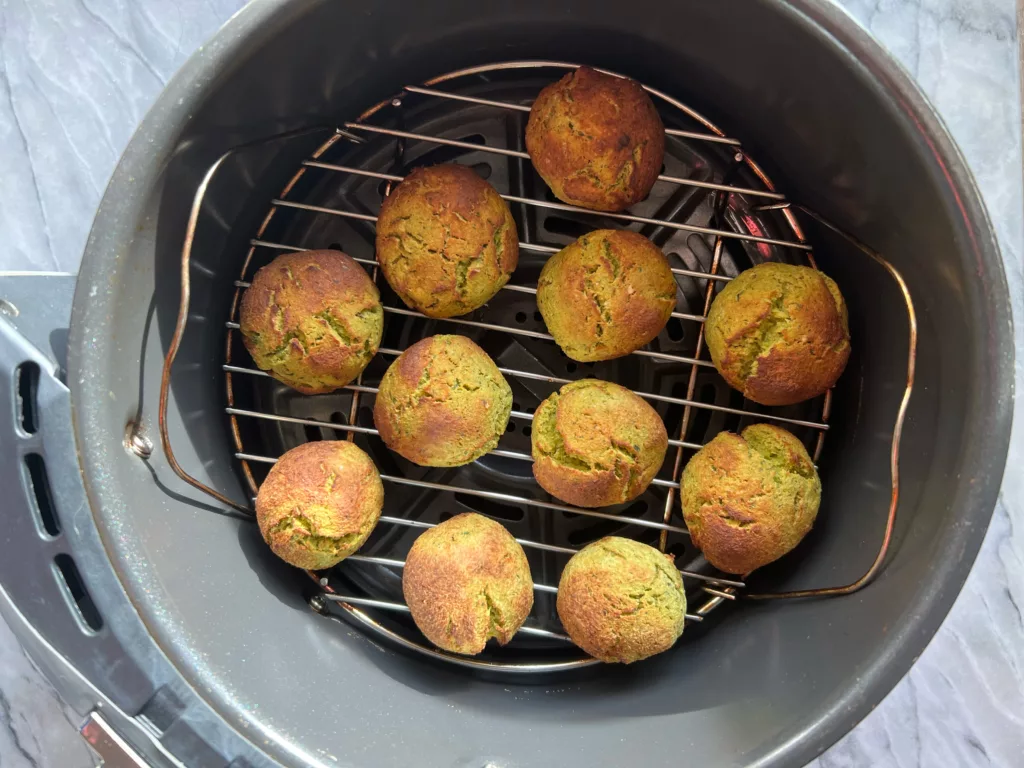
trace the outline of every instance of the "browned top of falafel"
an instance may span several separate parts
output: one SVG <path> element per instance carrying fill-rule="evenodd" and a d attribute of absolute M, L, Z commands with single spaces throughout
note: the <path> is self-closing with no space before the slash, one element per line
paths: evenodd
<path fill-rule="evenodd" d="M 533 585 L 529 565 L 523 549 L 508 531 L 498 523 L 476 513 L 465 513 L 456 516 L 423 533 L 415 542 L 407 557 L 403 575 L 403 593 L 416 624 L 433 644 L 455 653 L 474 654 L 482 651 L 488 639 L 494 638 L 505 645 L 528 617 L 533 605 Z"/>
<path fill-rule="evenodd" d="M 457 466 L 471 462 L 493 449 L 504 432 L 511 412 L 512 394 L 510 386 L 486 352 L 468 338 L 454 335 L 439 335 L 423 339 L 410 347 L 392 364 L 382 379 L 374 406 L 374 422 L 382 439 L 388 447 L 414 463 L 426 466 Z"/>
<path fill-rule="evenodd" d="M 531 437 L 534 475 L 544 489 L 560 500 L 580 507 L 601 507 L 627 502 L 639 496 L 649 485 L 663 463 L 668 443 L 667 431 L 656 411 L 644 400 L 629 390 L 614 383 L 593 379 L 584 379 L 564 386 L 541 403 L 534 417 Z"/>
<path fill-rule="evenodd" d="M 766 262 L 743 272 L 723 288 L 712 304 L 706 323 L 706 337 L 712 361 L 727 382 L 750 399 L 764 405 L 785 405 L 797 403 L 822 394 L 836 382 L 846 366 L 851 351 L 846 305 L 836 283 L 820 271 L 803 266 Z"/>
<path fill-rule="evenodd" d="M 378 471 L 369 456 L 353 443 L 346 441 L 316 441 L 301 445 L 286 452 L 271 469 L 259 490 L 256 501 L 257 522 L 264 538 L 276 555 L 294 566 L 306 569 L 322 569 L 330 567 L 357 550 L 367 539 L 379 519 L 383 504 L 383 487 Z"/>
<path fill-rule="evenodd" d="M 429 316 L 439 318 L 465 314 L 483 305 L 506 284 L 518 261 L 518 234 L 509 208 L 494 188 L 468 167 L 456 164 L 446 164 L 416 169 L 384 200 L 377 223 L 376 247 L 378 261 L 389 284 L 407 305 Z"/>
<path fill-rule="evenodd" d="M 557 609 L 561 621 L 572 641 L 592 656 L 606 662 L 632 663 L 669 649 L 683 632 L 686 609 L 686 597 L 680 573 L 673 564 L 673 558 L 645 544 L 629 539 L 611 536 L 589 544 L 571 558 L 563 571 L 558 588 Z"/>
<path fill-rule="evenodd" d="M 600 211 L 621 211 L 645 198 L 657 179 L 664 159 L 665 135 L 661 119 L 646 91 L 635 81 L 601 73 L 588 67 L 580 67 L 542 90 L 532 107 L 526 131 L 526 146 L 534 166 L 559 200 Z"/>
<path fill-rule="evenodd" d="M 792 550 L 810 530 L 817 514 L 821 493 L 820 480 L 805 446 L 787 430 L 768 424 L 756 424 L 748 427 L 740 434 L 721 432 L 690 459 L 683 472 L 680 493 L 684 519 L 693 541 L 712 565 L 727 573 L 744 574 L 775 560 Z"/>
<path fill-rule="evenodd" d="M 358 263 L 340 251 L 323 250 L 282 254 L 258 271 L 241 299 L 240 324 L 244 343 L 257 366 L 279 380 L 306 394 L 329 392 L 350 383 L 366 366 L 378 350 L 383 328 L 383 312 L 376 286 Z"/>
<path fill-rule="evenodd" d="M 549 332 L 568 357 L 581 362 L 613 359 L 633 352 L 656 338 L 669 320 L 676 305 L 677 285 L 666 257 L 651 241 L 639 234 L 628 230 L 596 230 L 585 235 L 548 259 L 538 280 L 537 303 Z"/>

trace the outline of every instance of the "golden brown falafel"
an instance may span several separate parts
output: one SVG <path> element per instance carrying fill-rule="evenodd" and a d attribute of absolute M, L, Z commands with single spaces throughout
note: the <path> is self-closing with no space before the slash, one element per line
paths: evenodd
<path fill-rule="evenodd" d="M 256 501 L 257 522 L 264 539 L 278 557 L 299 568 L 319 570 L 331 567 L 356 551 L 366 541 L 379 519 L 383 504 L 383 487 L 378 471 L 368 455 L 349 441 L 317 441 L 301 445 L 286 452 L 271 469 L 259 490 Z"/>
<path fill-rule="evenodd" d="M 620 537 L 605 537 L 585 547 L 571 558 L 563 571 L 558 588 L 557 611 L 564 628 L 573 642 L 593 657 L 605 662 L 631 663 L 670 649 L 684 631 L 686 598 L 681 575 L 673 564 L 673 558 L 643 543 Z"/>
<path fill-rule="evenodd" d="M 846 305 L 836 283 L 820 271 L 803 266 L 766 262 L 743 272 L 725 286 L 714 300 L 707 318 L 705 332 L 712 361 L 727 382 L 751 400 L 764 405 L 787 405 L 797 403 L 822 394 L 835 384 L 845 367 L 851 351 Z"/>
<path fill-rule="evenodd" d="M 374 422 L 382 439 L 389 448 L 417 465 L 438 467 L 459 466 L 473 461 L 493 449 L 506 428 L 511 411 L 512 397 L 511 388 L 489 356 L 469 338 L 453 335 L 438 335 L 423 339 L 409 347 L 389 368 L 382 379 L 374 406 Z"/>
<path fill-rule="evenodd" d="M 464 512 L 419 535 L 407 556 L 403 576 L 403 594 L 417 626 L 434 645 L 451 652 L 470 655 L 480 653 L 490 638 L 496 638 L 502 646 L 510 641 L 529 615 L 533 604 L 533 585 L 528 561 L 523 549 L 502 525 L 478 514 Z"/>
<path fill-rule="evenodd" d="M 625 230 L 598 230 L 587 234 L 548 259 L 538 280 L 537 305 L 548 329 L 564 353 L 574 360 L 582 362 L 606 360 L 627 355 L 653 340 L 667 324 L 676 305 L 677 285 L 665 255 L 646 238 L 634 232 Z"/>
<path fill-rule="evenodd" d="M 383 330 L 383 311 L 376 286 L 358 263 L 340 251 L 323 250 L 283 254 L 256 272 L 241 301 L 240 324 L 244 343 L 258 368 L 304 394 L 326 393 L 347 385 L 358 376 L 378 350 Z"/>
<path fill-rule="evenodd" d="M 598 211 L 621 211 L 647 197 L 660 172 L 664 160 L 665 134 L 661 119 L 646 91 L 636 81 L 602 73 L 587 67 L 580 67 L 542 90 L 532 107 L 526 131 L 526 146 L 534 166 L 559 200 Z"/>
<path fill-rule="evenodd" d="M 649 485 L 663 463 L 668 443 L 668 436 L 662 420 L 650 405 L 631 391 L 614 383 L 593 379 L 586 379 L 566 385 L 543 401 L 535 413 L 531 435 L 534 475 L 541 486 L 558 499 L 580 507 L 601 507 L 627 502 L 639 496 Z"/>
<path fill-rule="evenodd" d="M 822 484 L 803 444 L 788 431 L 768 424 L 755 424 L 744 429 L 741 435 L 722 431 L 690 459 L 683 472 L 680 495 L 684 518 L 693 542 L 713 566 L 728 573 L 744 574 L 778 559 L 793 549 L 811 529 L 819 508 Z"/>
<path fill-rule="evenodd" d="M 514 221 L 507 205 L 494 188 L 468 167 L 455 163 L 415 169 L 383 202 L 377 223 L 376 245 L 377 259 L 390 286 L 408 306 L 430 317 L 443 318 L 466 314 L 485 304 L 507 283 L 518 262 L 518 237 Z"/>

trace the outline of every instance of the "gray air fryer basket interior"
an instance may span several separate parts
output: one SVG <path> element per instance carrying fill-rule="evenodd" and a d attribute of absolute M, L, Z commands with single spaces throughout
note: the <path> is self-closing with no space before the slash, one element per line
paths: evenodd
<path fill-rule="evenodd" d="M 964 164 L 927 105 L 902 72 L 837 8 L 815 2 L 638 2 L 478 3 L 256 2 L 242 11 L 170 84 L 132 141 L 105 195 L 86 251 L 75 299 L 69 357 L 77 445 L 95 520 L 114 568 L 147 629 L 186 681 L 234 728 L 275 759 L 288 765 L 515 765 L 668 763 L 797 765 L 819 753 L 874 706 L 917 657 L 952 603 L 980 544 L 998 487 L 1009 432 L 1011 350 L 1007 294 L 994 239 Z M 594 666 L 526 679 L 463 669 L 399 649 L 351 623 L 334 623 L 311 611 L 305 599 L 317 585 L 272 558 L 255 529 L 176 478 L 159 447 L 147 463 L 123 449 L 125 426 L 137 418 L 154 441 L 161 368 L 178 315 L 181 254 L 192 198 L 212 163 L 238 146 L 211 182 L 196 227 L 191 270 L 191 311 L 169 391 L 168 425 L 178 459 L 191 474 L 243 504 L 251 497 L 225 410 L 225 330 L 250 240 L 300 164 L 340 126 L 408 86 L 463 67 L 524 59 L 570 60 L 623 72 L 690 105 L 738 140 L 789 199 L 808 205 L 887 257 L 905 276 L 919 316 L 917 382 L 903 434 L 899 515 L 889 562 L 875 582 L 852 598 L 723 605 L 669 653 L 629 668 Z M 907 315 L 895 282 L 855 248 L 805 217 L 800 220 L 820 266 L 839 281 L 849 302 L 854 356 L 836 391 L 820 465 L 825 490 L 819 523 L 797 553 L 751 579 L 752 587 L 774 590 L 840 585 L 857 579 L 873 560 L 883 534 L 890 496 L 889 447 L 906 376 Z M 458 140 L 467 121 L 472 141 L 519 146 L 515 120 L 494 121 L 472 108 L 418 112 L 412 102 L 380 112 Z M 266 233 L 301 247 L 340 245 L 357 257 L 373 258 L 365 233 L 351 223 L 289 216 L 272 223 Z M 316 183 L 311 173 L 299 192 L 307 202 L 375 213 L 381 184 Z M 233 405 L 299 415 L 283 390 L 237 374 L 229 396 Z M 303 426 L 269 423 L 237 437 L 271 456 L 311 435 Z M 680 383 L 648 363 L 598 372 L 647 391 L 676 392 Z M 668 173 L 727 173 L 729 151 L 669 157 Z M 544 69 L 514 81 L 479 79 L 469 85 L 509 100 L 559 75 Z M 477 507 L 478 500 L 406 493 L 392 515 L 431 505 L 437 515 Z M 389 316 L 384 346 L 454 329 Z M 400 167 L 423 150 L 410 144 L 408 158 L 371 157 L 394 143 L 345 148 L 373 170 Z M 707 268 L 706 243 L 672 234 L 677 267 Z M 508 484 L 524 467 L 494 456 L 466 483 L 486 488 L 489 472 Z M 530 302 L 510 295 L 502 324 L 539 331 Z M 728 252 L 733 273 L 764 257 L 797 259 L 790 248 L 770 253 L 739 245 Z M 517 194 L 515 164 L 491 161 L 485 172 L 502 192 Z M 533 221 L 559 245 L 582 224 L 570 217 Z M 537 510 L 489 509 L 513 527 L 536 525 Z M 345 420 L 350 399 L 320 406 L 306 417 Z M 523 641 L 516 658 L 554 658 L 565 651 Z M 786 236 L 777 211 L 746 220 Z M 516 369 L 526 345 L 510 344 L 499 363 Z M 541 261 L 530 256 L 513 282 L 530 283 Z M 470 149 L 431 157 L 477 163 Z M 817 421 L 821 402 L 787 415 Z M 584 376 L 553 359 L 559 376 Z M 661 410 L 672 433 L 680 413 Z M 702 291 L 686 311 L 702 312 Z M 755 185 L 743 170 L 733 183 Z M 415 636 L 398 618 L 394 631 Z"/>

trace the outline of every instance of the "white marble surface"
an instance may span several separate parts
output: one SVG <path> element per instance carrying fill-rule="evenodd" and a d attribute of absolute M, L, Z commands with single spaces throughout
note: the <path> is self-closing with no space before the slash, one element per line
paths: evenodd
<path fill-rule="evenodd" d="M 93 214 L 110 173 L 133 130 L 164 83 L 194 49 L 242 4 L 242 0 L 0 0 L 0 263 L 0 269 L 76 270 Z M 864 722 L 813 764 L 821 768 L 876 767 L 1024 766 L 1024 473 L 1008 473 L 986 542 L 964 590 L 942 628 L 910 673 Z M 1013 296 L 1018 338 L 1018 393 L 1024 391 L 1024 325 L 1020 73 L 1013 0 L 845 0 L 842 4 L 903 62 L 935 104 L 963 150 L 979 182 L 1002 245 Z M 10 631 L 0 623 L 0 767 L 84 768 L 93 762 L 72 728 L 74 719 L 20 652 Z M 1009 466 L 1024 463 L 1024 424 L 1018 408 Z"/>

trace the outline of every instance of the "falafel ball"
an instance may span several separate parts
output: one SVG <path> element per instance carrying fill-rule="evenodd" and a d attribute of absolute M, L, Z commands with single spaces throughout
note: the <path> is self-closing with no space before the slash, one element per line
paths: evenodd
<path fill-rule="evenodd" d="M 620 385 L 596 379 L 586 379 L 565 385 L 542 402 L 535 413 L 531 437 L 534 475 L 541 487 L 562 501 L 581 507 L 603 507 L 630 501 L 645 491 L 663 463 L 668 443 L 667 431 L 657 412 L 643 399 Z"/>
<path fill-rule="evenodd" d="M 377 287 L 358 263 L 341 251 L 319 250 L 280 255 L 257 272 L 243 295 L 239 319 L 244 344 L 256 365 L 276 379 L 305 394 L 327 393 L 347 385 L 360 374 L 379 349 L 383 328 L 383 312 Z"/>
<path fill-rule="evenodd" d="M 518 262 L 518 234 L 509 207 L 494 188 L 468 167 L 455 163 L 415 169 L 401 182 L 383 202 L 377 223 L 376 236 L 377 258 L 387 282 L 407 306 L 431 317 L 444 318 L 466 314 L 485 304 L 507 283 Z"/>
<path fill-rule="evenodd" d="M 256 501 L 256 517 L 263 538 L 278 557 L 296 567 L 317 570 L 330 568 L 359 549 L 369 536 L 380 518 L 383 502 L 383 486 L 378 471 L 369 456 L 353 443 L 346 441 L 316 441 L 301 445 L 286 452 L 275 464 L 259 489 Z"/>
<path fill-rule="evenodd" d="M 502 525 L 478 514 L 464 512 L 419 535 L 406 558 L 403 576 L 403 593 L 416 625 L 433 644 L 450 652 L 471 655 L 480 653 L 490 638 L 496 638 L 501 645 L 508 643 L 530 614 L 533 604 L 533 585 L 528 560 L 522 548 Z"/>
<path fill-rule="evenodd" d="M 794 404 L 822 394 L 835 384 L 847 364 L 851 352 L 846 303 L 836 283 L 822 272 L 809 267 L 769 262 L 765 262 L 743 272 L 725 286 L 714 300 L 708 314 L 705 330 L 709 352 L 715 366 L 728 383 L 750 400 L 765 405 L 785 405 Z"/>
<path fill-rule="evenodd" d="M 721 432 L 690 459 L 682 475 L 681 500 L 684 519 L 693 541 L 712 565 L 726 573 L 745 574 L 774 561 L 791 551 L 810 530 L 818 512 L 821 494 L 821 484 L 815 468 L 802 442 L 786 430 L 769 424 L 756 424 L 748 427 L 740 434 Z"/>
<path fill-rule="evenodd" d="M 625 230 L 596 230 L 583 236 L 548 259 L 538 280 L 537 304 L 546 325 L 558 345 L 568 357 L 581 362 L 608 360 L 629 354 L 655 339 L 667 323 L 676 305 L 677 285 L 666 257 L 650 240 L 634 232 Z"/>
<path fill-rule="evenodd" d="M 683 632 L 686 612 L 686 597 L 680 572 L 673 566 L 673 557 L 645 544 L 630 539 L 609 536 L 587 545 L 571 558 L 563 571 L 558 588 L 557 611 L 564 628 L 573 642 L 593 657 L 605 662 L 633 663 L 670 649 Z"/>
<path fill-rule="evenodd" d="M 470 463 L 494 448 L 505 431 L 511 411 L 512 389 L 487 353 L 467 337 L 454 335 L 437 335 L 423 339 L 406 349 L 387 370 L 381 381 L 374 407 L 374 424 L 387 447 L 420 466 L 449 467 Z"/>
<path fill-rule="evenodd" d="M 664 160 L 665 132 L 660 116 L 643 87 L 633 80 L 602 73 L 588 67 L 580 67 L 542 90 L 532 107 L 526 130 L 526 146 L 533 165 L 557 198 L 567 203 L 599 211 L 622 211 L 647 197 L 659 174 Z"/>

